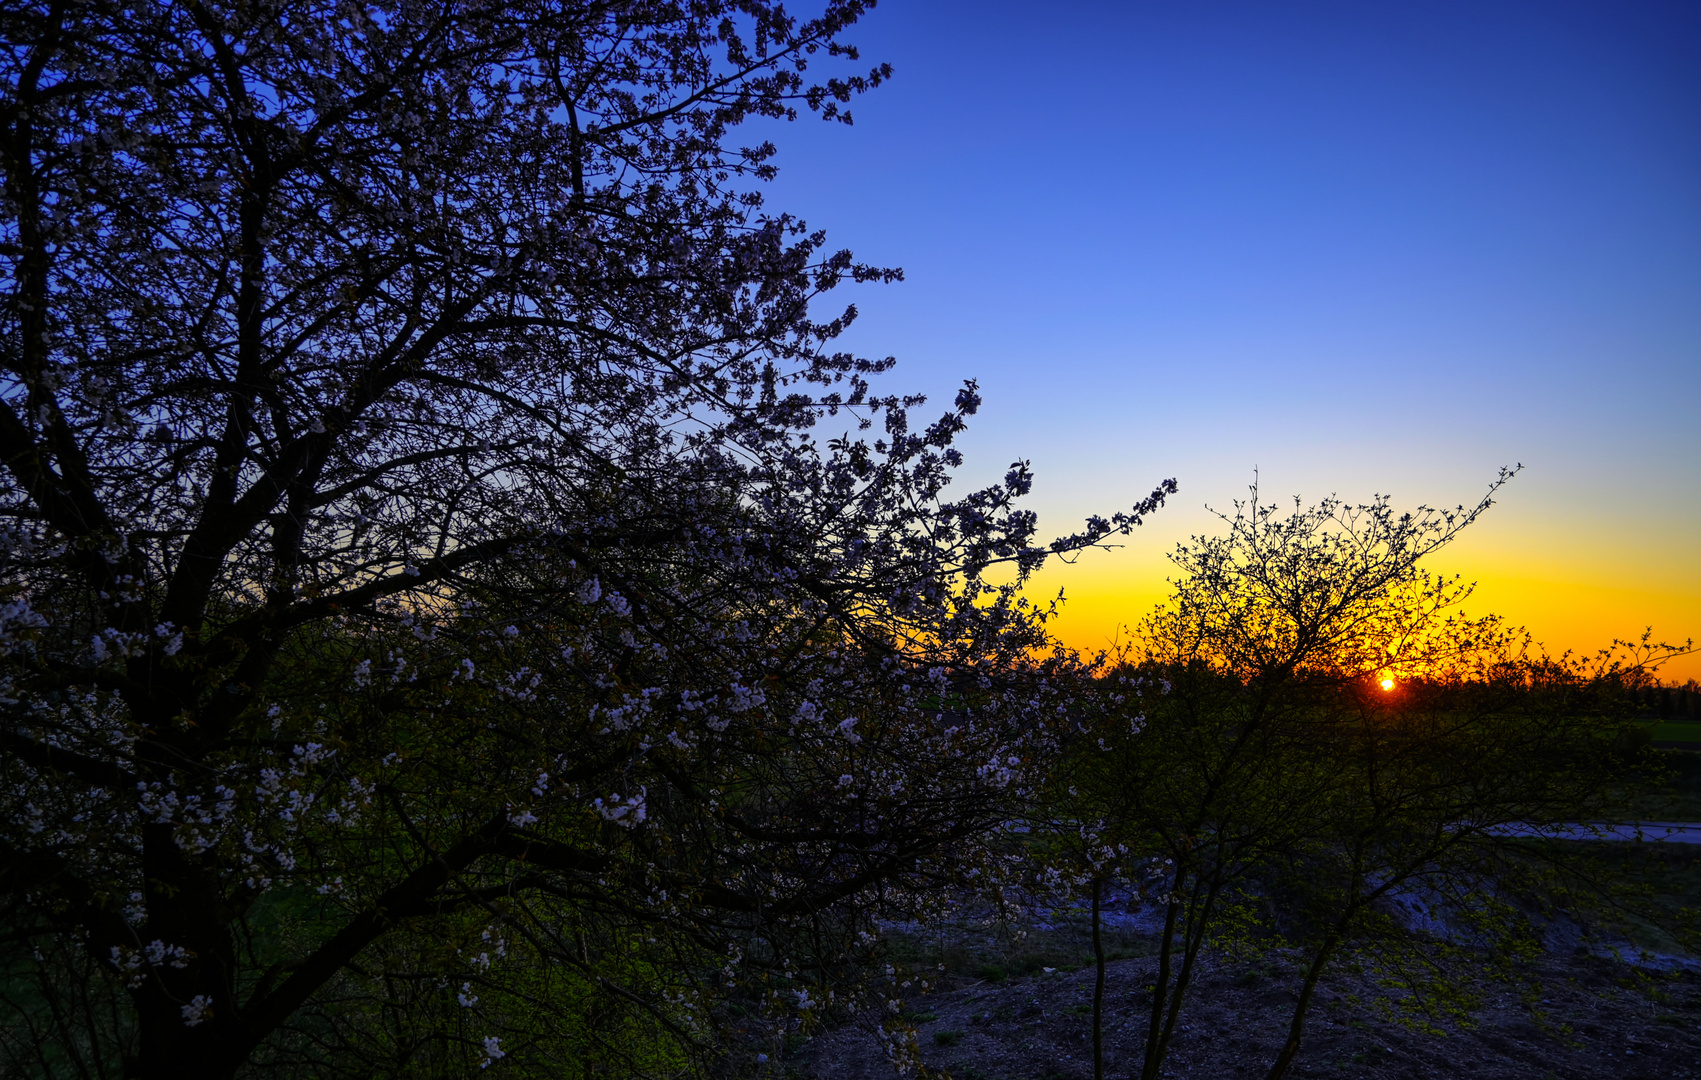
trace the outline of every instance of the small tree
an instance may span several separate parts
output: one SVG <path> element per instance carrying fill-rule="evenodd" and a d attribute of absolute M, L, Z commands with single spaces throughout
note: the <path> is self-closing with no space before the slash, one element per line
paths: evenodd
<path fill-rule="evenodd" d="M 1417 563 L 1458 534 L 1490 505 L 1396 515 L 1386 499 L 1351 509 L 1333 500 L 1286 515 L 1252 502 L 1237 506 L 1226 535 L 1182 545 L 1174 559 L 1185 572 L 1168 604 L 1143 623 L 1139 662 L 1121 674 L 1097 748 L 1081 740 L 1069 766 L 1122 843 L 1168 857 L 1171 880 L 1142 1076 L 1159 1075 L 1199 951 L 1213 933 L 1226 896 L 1234 889 L 1261 890 L 1285 898 L 1284 928 L 1310 955 L 1286 1041 L 1269 1074 L 1281 1077 L 1297 1054 L 1316 983 L 1347 941 L 1370 930 L 1398 931 L 1379 906 L 1399 891 L 1422 886 L 1496 908 L 1501 899 L 1485 888 L 1524 858 L 1523 838 L 1556 822 L 1587 820 L 1625 771 L 1612 752 L 1621 724 L 1601 711 L 1602 687 L 1630 670 L 1533 656 L 1526 636 L 1459 610 L 1471 587 L 1426 573 Z M 1489 496 L 1512 476 L 1503 470 Z"/>
<path fill-rule="evenodd" d="M 1505 470 L 1473 509 L 1396 514 L 1386 498 L 1354 508 L 1332 499 L 1283 517 L 1278 506 L 1259 504 L 1256 485 L 1249 503 L 1236 503 L 1223 537 L 1196 537 L 1171 557 L 1181 571 L 1170 601 L 1140 624 L 1139 648 L 1116 678 L 1103 729 L 1082 740 L 1069 766 L 1118 839 L 1134 850 L 1164 856 L 1171 874 L 1141 1075 L 1149 1080 L 1160 1073 L 1199 955 L 1227 895 L 1281 854 L 1313 838 L 1339 777 L 1314 751 L 1315 710 L 1332 695 L 1371 674 L 1416 669 L 1459 647 L 1461 637 L 1494 633 L 1493 623 L 1473 623 L 1452 615 L 1470 587 L 1425 573 L 1417 564 L 1483 513 L 1511 473 Z"/>
<path fill-rule="evenodd" d="M 1059 768 L 1100 822 L 1104 841 L 1162 863 L 1165 881 L 1155 892 L 1164 914 L 1140 1077 L 1159 1076 L 1183 1009 L 1200 952 L 1215 931 L 1224 905 L 1271 857 L 1300 841 L 1312 825 L 1311 808 L 1328 793 L 1333 779 L 1295 750 L 1290 702 L 1249 694 L 1241 682 L 1201 664 L 1173 668 L 1148 663 L 1114 675 L 1124 706 L 1087 738 L 1078 738 Z"/>
<path fill-rule="evenodd" d="M 1102 932 L 1103 901 L 1106 885 L 1133 869 L 1126 864 L 1126 850 L 1107 837 L 1104 820 L 1095 816 L 1102 810 L 1101 800 L 1093 798 L 1101 783 L 1099 778 L 1085 778 L 1093 763 L 1082 762 L 1066 751 L 1053 770 L 1052 785 L 1039 792 L 1026 820 L 1040 828 L 1027 846 L 1028 857 L 1037 857 L 1041 869 L 1041 891 L 1056 891 L 1075 896 L 1083 887 L 1089 896 L 1089 930 L 1094 959 L 1094 986 L 1091 1013 L 1091 1036 L 1094 1080 L 1103 1080 L 1105 1069 L 1103 1030 L 1107 961 Z M 1077 731 L 1084 729 L 1080 719 L 1075 720 Z M 1076 785 L 1086 780 L 1086 792 Z"/>
<path fill-rule="evenodd" d="M 765 214 L 752 184 L 773 174 L 773 147 L 731 141 L 741 120 L 811 111 L 848 122 L 847 101 L 887 77 L 841 39 L 866 4 L 835 0 L 804 21 L 769 3 L 78 3 L 43 2 L 0 12 L 0 255 L 7 274 L 0 302 L 0 658 L 0 909 L 10 933 L 0 1043 L 8 1072 L 225 1078 L 245 1068 L 419 1076 L 489 1065 L 556 1073 L 571 1060 L 666 1074 L 713 1052 L 714 1002 L 735 993 L 795 1017 L 834 1007 L 873 913 L 948 874 L 1043 757 L 1065 657 L 1047 657 L 1042 615 L 1017 600 L 1021 579 L 1051 553 L 1088 547 L 1132 526 L 1164 496 L 1049 545 L 1035 542 L 1024 465 L 990 488 L 947 501 L 957 434 L 980 401 L 971 383 L 933 424 L 911 426 L 908 400 L 873 397 L 868 379 L 889 365 L 832 350 L 855 310 L 814 317 L 820 296 L 842 283 L 897 278 L 833 250 L 791 216 Z M 1001 562 L 1015 574 L 996 588 L 983 575 Z"/>

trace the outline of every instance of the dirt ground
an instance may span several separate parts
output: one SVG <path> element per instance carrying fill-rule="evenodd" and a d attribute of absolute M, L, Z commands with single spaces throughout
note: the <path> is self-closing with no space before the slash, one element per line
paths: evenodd
<path fill-rule="evenodd" d="M 1445 1025 L 1432 1032 L 1415 1031 L 1380 1012 L 1375 1002 L 1386 993 L 1369 980 L 1344 974 L 1325 981 L 1310 1015 L 1302 1049 L 1290 1077 L 1471 1077 L 1485 1080 L 1701 1077 L 1701 976 L 1640 973 L 1620 961 L 1581 955 L 1532 967 L 1520 973 L 1521 987 L 1540 986 L 1538 999 L 1503 983 L 1484 982 L 1484 1001 L 1471 1026 Z M 1090 1034 L 1091 969 L 960 986 L 909 1002 L 926 1065 L 959 1080 L 1091 1080 Z M 1291 974 L 1215 958 L 1205 963 L 1167 1064 L 1165 1076 L 1201 1080 L 1264 1076 L 1285 1034 L 1297 980 Z M 1155 958 L 1117 960 L 1108 966 L 1105 1022 L 1106 1076 L 1122 1080 L 1138 1067 Z M 872 1040 L 859 1031 L 843 1029 L 820 1036 L 805 1049 L 800 1071 L 814 1080 L 882 1080 L 895 1074 Z"/>

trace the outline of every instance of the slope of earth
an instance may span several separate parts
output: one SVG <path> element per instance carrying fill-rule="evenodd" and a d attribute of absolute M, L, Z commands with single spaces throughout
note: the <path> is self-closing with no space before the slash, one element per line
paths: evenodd
<path fill-rule="evenodd" d="M 1470 1077 L 1485 1080 L 1581 1080 L 1585 1078 L 1701 1078 L 1701 977 L 1686 973 L 1651 974 L 1599 956 L 1580 955 L 1526 967 L 1513 984 L 1484 980 L 1478 988 L 1483 1001 L 1468 1024 L 1446 1023 L 1419 1031 L 1391 1017 L 1385 992 L 1370 979 L 1344 974 L 1325 980 L 1309 1019 L 1303 1045 L 1290 1077 Z M 960 1080 L 1090 1080 L 1093 1074 L 1090 1040 L 1091 969 L 1047 972 L 999 983 L 977 982 L 910 1002 L 926 1066 Z M 1191 1080 L 1264 1076 L 1285 1035 L 1298 981 L 1291 971 L 1210 958 L 1198 978 L 1163 1075 Z M 1125 1078 L 1138 1069 L 1155 958 L 1120 960 L 1108 966 L 1105 1017 L 1106 1077 Z M 815 1038 L 795 1067 L 813 1080 L 875 1080 L 895 1073 L 868 1035 L 842 1028 Z"/>

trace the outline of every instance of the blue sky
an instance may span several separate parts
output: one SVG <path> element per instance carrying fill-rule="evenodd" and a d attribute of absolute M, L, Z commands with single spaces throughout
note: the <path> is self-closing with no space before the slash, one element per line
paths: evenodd
<path fill-rule="evenodd" d="M 802 122 L 771 133 L 782 150 L 768 205 L 801 215 L 866 261 L 903 266 L 905 284 L 857 289 L 853 348 L 901 361 L 883 388 L 927 391 L 942 403 L 962 377 L 979 378 L 987 404 L 964 446 L 974 475 L 990 477 L 1021 456 L 1038 471 L 1035 505 L 1051 532 L 1128 503 L 1160 477 L 1178 476 L 1183 494 L 1128 546 L 1042 578 L 1071 597 L 1064 637 L 1091 646 L 1162 595 L 1163 553 L 1243 492 L 1258 467 L 1266 497 L 1392 494 L 1398 504 L 1472 502 L 1503 463 L 1529 466 L 1487 518 L 1437 563 L 1483 582 L 1482 601 L 1565 648 L 1653 627 L 1667 637 L 1701 636 L 1701 4 L 1638 3 L 956 3 L 883 3 L 853 35 L 868 60 L 891 60 L 896 78 L 854 104 L 854 127 Z"/>

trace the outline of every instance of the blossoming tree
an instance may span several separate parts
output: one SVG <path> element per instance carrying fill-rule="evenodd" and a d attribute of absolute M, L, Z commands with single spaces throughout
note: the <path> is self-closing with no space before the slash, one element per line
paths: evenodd
<path fill-rule="evenodd" d="M 591 1060 L 624 1072 L 671 1071 L 716 1049 L 715 997 L 732 993 L 794 1015 L 833 1006 L 876 912 L 957 871 L 1041 755 L 1065 667 L 1017 587 L 1050 554 L 1095 545 L 1139 522 L 1174 485 L 1054 543 L 1036 543 L 1023 464 L 987 489 L 945 498 L 974 385 L 933 423 L 911 424 L 916 400 L 874 396 L 869 378 L 889 365 L 832 349 L 855 310 L 817 317 L 818 298 L 846 281 L 894 280 L 760 202 L 775 147 L 732 142 L 741 120 L 808 114 L 849 122 L 848 101 L 887 77 L 841 40 L 866 3 L 836 0 L 805 21 L 768 2 L 174 2 L 39 1 L 0 12 L 0 261 L 0 589 L 0 919 L 7 928 L 0 1045 L 10 1072 L 222 1078 L 251 1067 L 365 1075 L 535 1069 Z"/>

